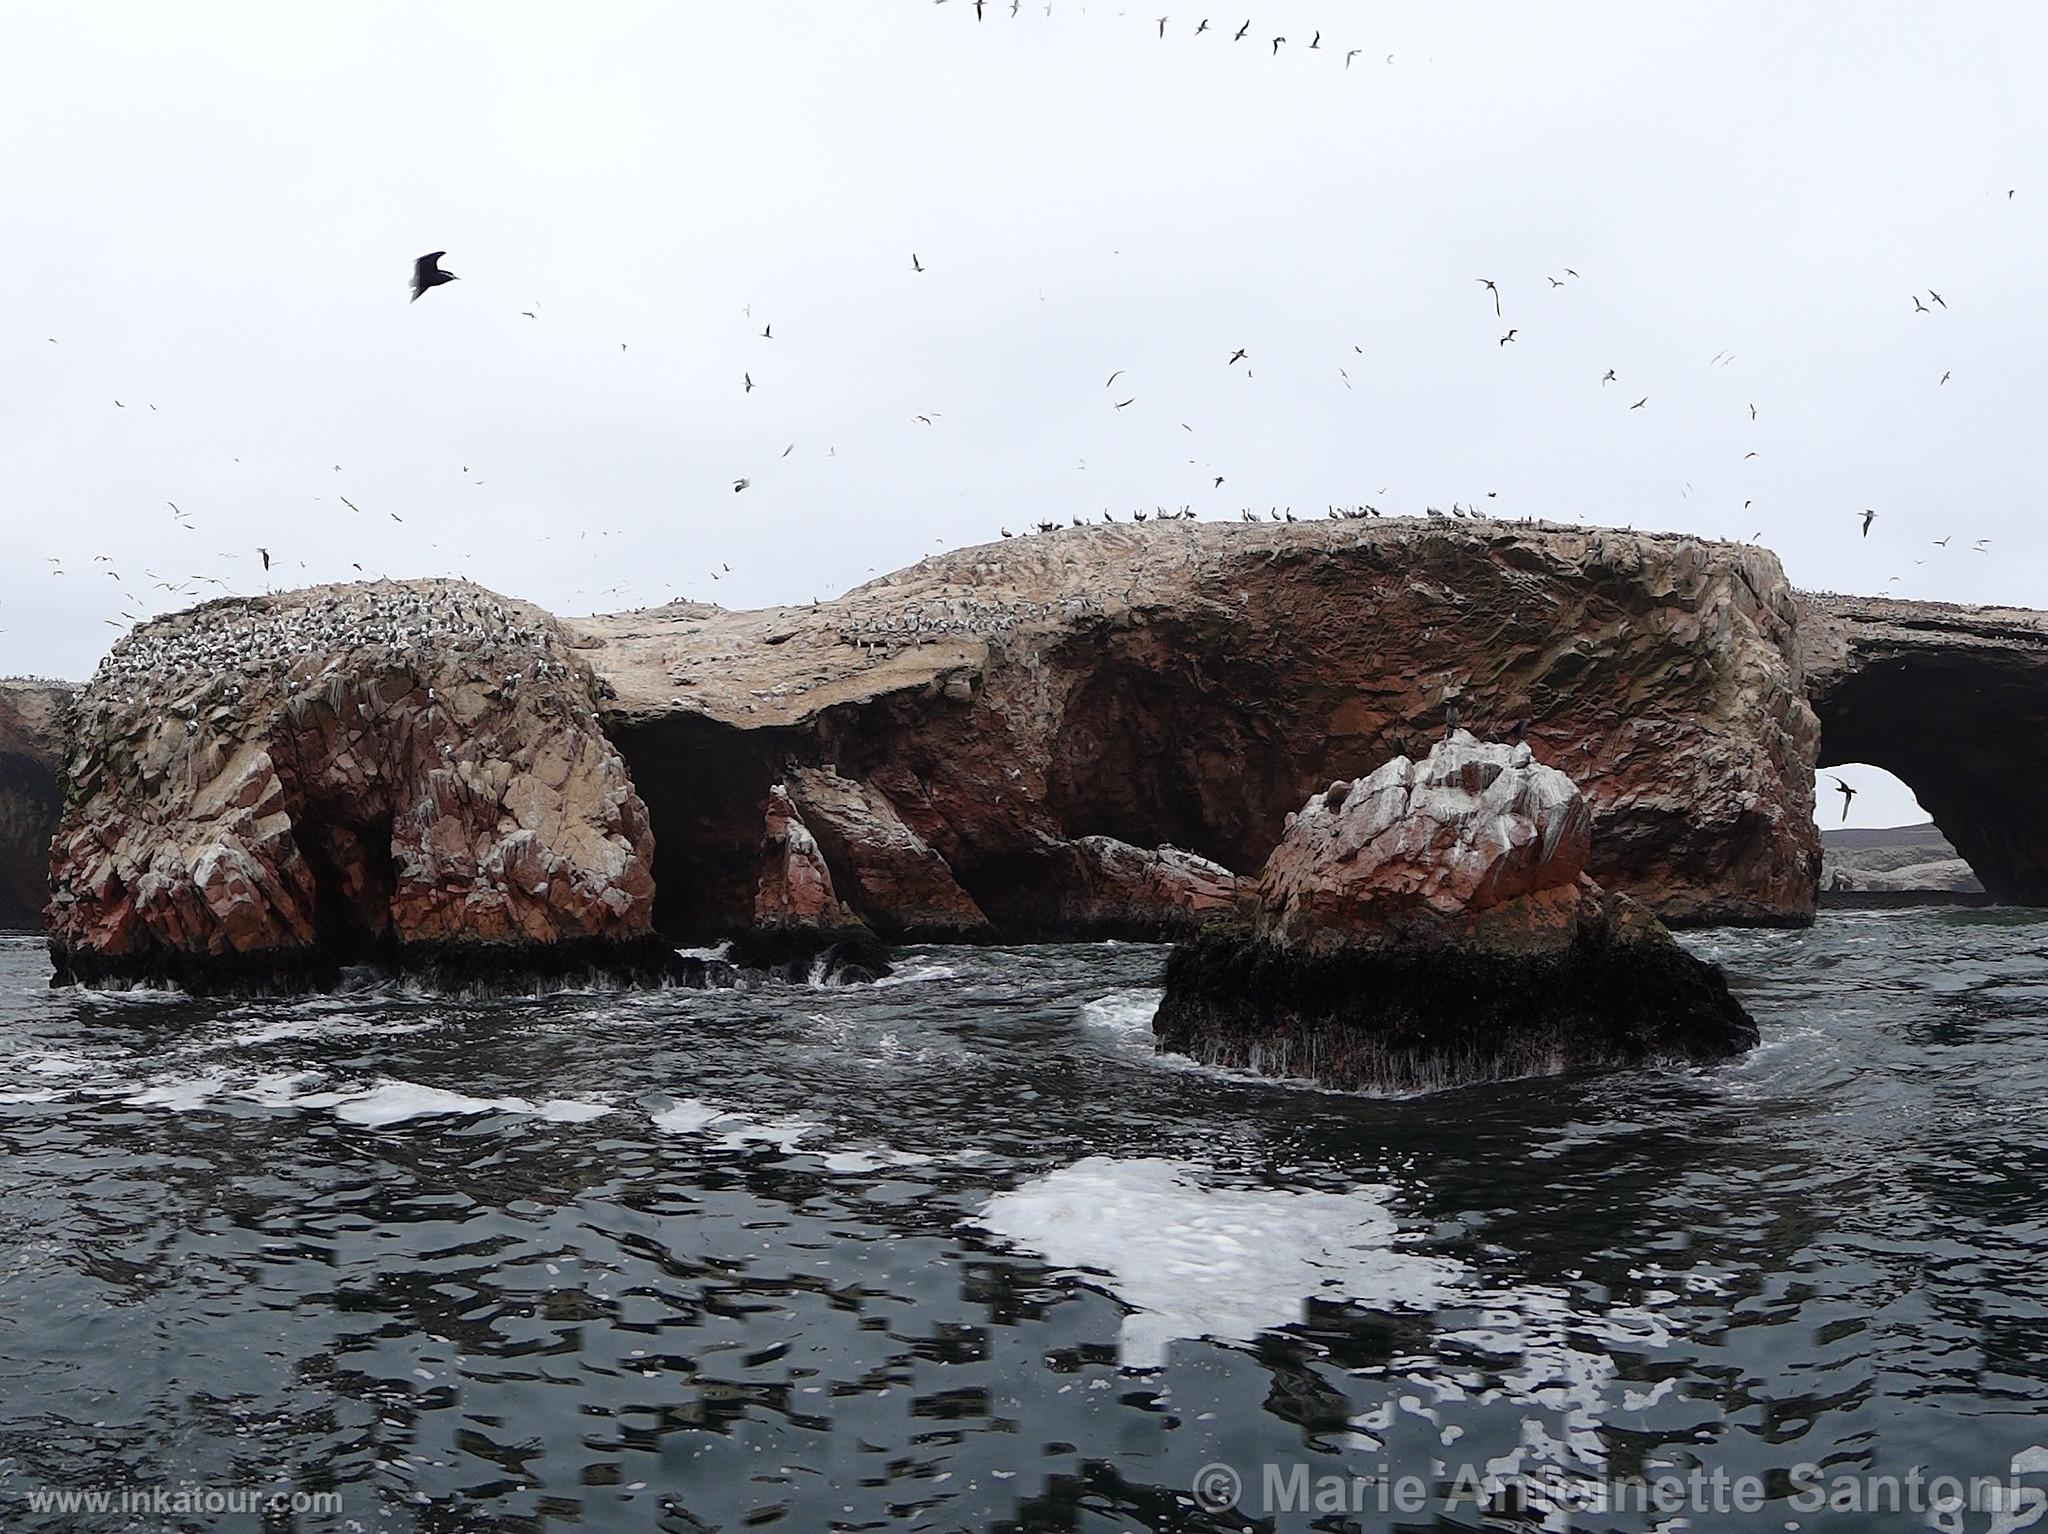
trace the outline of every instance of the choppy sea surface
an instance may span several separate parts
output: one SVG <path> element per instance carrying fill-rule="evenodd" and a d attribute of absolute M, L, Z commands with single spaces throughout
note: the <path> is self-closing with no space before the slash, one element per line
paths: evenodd
<path fill-rule="evenodd" d="M 1695 933 L 1762 1025 L 1762 1047 L 1724 1068 L 1540 1080 L 1383 1101 L 1231 1076 L 1155 1056 L 1148 1033 L 1165 950 L 1131 945 L 908 951 L 882 986 L 552 996 L 483 1005 L 382 990 L 252 1004 L 50 989 L 38 940 L 0 937 L 0 1528 L 25 1529 L 682 1530 L 2017 1529 L 2048 1521 L 2048 923 L 2030 914 L 1945 910 L 1826 915 L 1812 931 Z"/>

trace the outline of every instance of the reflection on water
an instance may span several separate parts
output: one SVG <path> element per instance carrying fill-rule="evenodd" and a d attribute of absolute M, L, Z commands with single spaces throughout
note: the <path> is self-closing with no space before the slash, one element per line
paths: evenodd
<path fill-rule="evenodd" d="M 1795 1473 L 2007 1475 L 2048 1487 L 2043 1375 L 2048 967 L 2033 920 L 1991 911 L 1831 915 L 1810 933 L 1700 933 L 1764 1028 L 1760 1050 L 1722 1070 L 1522 1083 L 1388 1102 L 1260 1083 L 1154 1058 L 1145 1032 L 1164 952 L 1134 945 L 912 952 L 886 987 L 567 995 L 483 1006 L 379 992 L 266 1004 L 52 991 L 35 942 L 0 941 L 0 1520 L 17 1528 L 699 1529 L 1134 1529 L 1567 1526 L 1564 1512 L 1420 1514 L 1260 1510 L 1260 1466 L 1452 1484 L 1464 1466 L 1583 1491 L 1609 1478 L 1701 1470 L 1772 1478 L 1766 1514 L 1691 1514 L 1685 1528 L 1928 1528 L 1928 1516 L 1795 1509 Z M 28 1510 L 43 1490 L 184 1485 L 337 1491 L 341 1517 L 133 1517 Z M 1249 1483 L 1244 1515 L 1205 1510 L 1192 1488 L 1219 1461 Z M 1570 1528 L 1657 1528 L 1656 1513 L 1578 1513 Z"/>

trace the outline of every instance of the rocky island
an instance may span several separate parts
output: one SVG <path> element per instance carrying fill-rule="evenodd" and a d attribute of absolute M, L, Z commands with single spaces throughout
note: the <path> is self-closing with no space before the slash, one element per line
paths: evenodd
<path fill-rule="evenodd" d="M 1182 938 L 1246 905 L 1292 814 L 1321 789 L 1422 751 L 1453 725 L 1525 743 L 1578 786 L 1591 819 L 1587 875 L 1670 924 L 1810 921 L 1821 864 L 1811 796 L 1818 761 L 1898 762 L 1999 899 L 2048 890 L 2048 834 L 2010 801 L 2021 780 L 1936 749 L 1938 734 L 1896 726 L 1902 709 L 1933 709 L 1954 736 L 1992 730 L 1991 708 L 2031 740 L 2048 629 L 2040 615 L 1799 596 L 1768 550 L 1680 536 L 1549 525 L 1387 519 L 1244 525 L 1175 520 L 1077 526 L 935 556 L 827 602 L 745 612 L 692 603 L 569 621 L 457 582 L 390 582 L 217 603 L 145 625 L 120 643 L 83 695 L 0 712 L 0 848 L 17 905 L 34 906 L 50 871 L 48 922 L 60 976 L 203 981 L 211 973 L 307 984 L 364 955 L 431 968 L 460 951 L 548 966 L 758 934 L 789 963 L 836 942 Z M 64 820 L 48 864 L 35 854 L 62 787 Z"/>
<path fill-rule="evenodd" d="M 1586 1068 L 1662 1061 L 1711 1062 L 1751 1047 L 1758 1033 L 1715 968 L 1684 952 L 1655 918 L 1626 896 L 1607 894 L 1587 874 L 1594 822 L 1587 801 L 1567 775 L 1536 762 L 1528 744 L 1482 743 L 1457 730 L 1417 762 L 1401 756 L 1362 779 L 1335 782 L 1306 803 L 1264 865 L 1250 922 L 1216 927 L 1173 953 L 1154 1030 L 1160 1048 L 1205 1062 L 1346 1088 L 1404 1092 Z"/>
<path fill-rule="evenodd" d="M 50 945 L 59 980 L 174 983 L 196 991 L 329 985 L 344 965 L 375 964 L 451 986 L 503 975 L 668 974 L 673 950 L 652 935 L 652 845 L 645 808 L 596 716 L 598 683 L 545 613 L 457 582 L 330 587 L 262 599 L 227 599 L 145 625 L 117 644 L 76 703 L 64 765 L 65 803 L 51 858 Z"/>

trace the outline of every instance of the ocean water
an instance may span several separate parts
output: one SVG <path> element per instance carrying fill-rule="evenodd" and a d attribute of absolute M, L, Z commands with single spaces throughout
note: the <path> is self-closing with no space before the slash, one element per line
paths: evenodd
<path fill-rule="evenodd" d="M 1811 931 L 1695 933 L 1762 1024 L 1763 1046 L 1729 1066 L 1506 1084 L 1380 1101 L 1211 1072 L 1154 1055 L 1147 1030 L 1165 951 L 1135 944 L 905 952 L 893 980 L 872 988 L 561 995 L 480 1005 L 379 990 L 297 1001 L 206 1004 L 161 995 L 51 991 L 37 942 L 0 937 L 0 1527 L 11 1529 L 707 1530 L 2012 1529 L 2048 1524 L 2048 924 L 2029 914 L 1952 910 L 1827 916 Z"/>

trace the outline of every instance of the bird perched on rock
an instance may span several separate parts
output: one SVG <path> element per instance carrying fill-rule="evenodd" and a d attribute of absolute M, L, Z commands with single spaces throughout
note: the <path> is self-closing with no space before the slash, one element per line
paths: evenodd
<path fill-rule="evenodd" d="M 416 301 L 428 289 L 459 279 L 456 275 L 442 270 L 438 264 L 445 251 L 434 251 L 416 259 L 412 280 L 412 301 Z"/>

